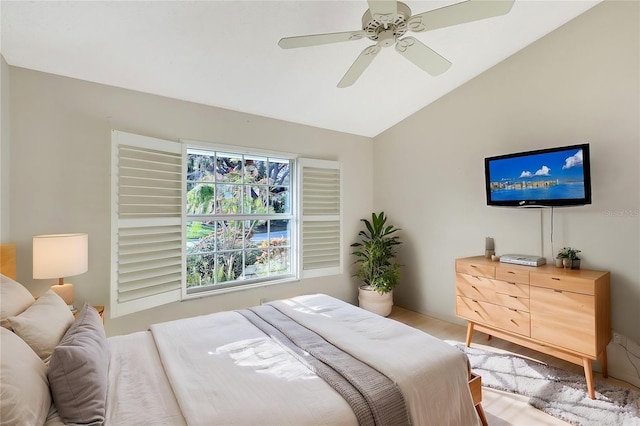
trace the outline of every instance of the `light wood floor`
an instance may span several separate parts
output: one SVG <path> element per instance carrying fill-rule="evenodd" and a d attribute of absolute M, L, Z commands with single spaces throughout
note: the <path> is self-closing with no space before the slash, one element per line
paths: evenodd
<path fill-rule="evenodd" d="M 527 403 L 527 398 L 483 387 L 483 400 L 482 404 L 490 426 L 526 426 L 569 425 L 567 423 L 544 413 L 534 408 Z M 402 308 L 394 306 L 390 318 L 401 322 L 424 331 L 443 340 L 453 340 L 465 343 L 466 335 L 466 327 L 446 322 Z M 488 346 L 538 360 L 552 366 L 558 367 L 579 374 L 584 374 L 583 367 L 495 338 L 487 341 L 487 334 L 475 332 L 472 340 L 473 346 L 480 345 Z M 629 383 L 610 378 L 603 380 L 638 391 L 640 390 Z M 594 378 L 603 379 L 599 373 L 594 372 Z"/>

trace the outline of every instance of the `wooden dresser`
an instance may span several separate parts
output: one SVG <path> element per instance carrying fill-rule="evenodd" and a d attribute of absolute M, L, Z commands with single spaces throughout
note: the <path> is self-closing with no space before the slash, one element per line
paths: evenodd
<path fill-rule="evenodd" d="M 595 399 L 591 361 L 601 357 L 602 375 L 607 378 L 606 347 L 611 338 L 610 317 L 610 272 L 587 270 L 566 270 L 550 265 L 532 267 L 501 263 L 480 256 L 456 259 L 456 315 L 468 320 L 466 345 L 470 347 L 473 331 L 477 330 L 512 342 L 583 366 L 590 398 Z"/>

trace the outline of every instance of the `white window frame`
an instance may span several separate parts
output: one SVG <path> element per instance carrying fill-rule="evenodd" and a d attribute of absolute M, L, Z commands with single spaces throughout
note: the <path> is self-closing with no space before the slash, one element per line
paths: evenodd
<path fill-rule="evenodd" d="M 297 189 L 300 184 L 297 174 L 297 167 L 298 155 L 282 152 L 197 141 L 189 140 L 180 140 L 184 145 L 185 181 L 186 187 L 186 163 L 188 150 L 198 150 L 212 152 L 236 154 L 244 156 L 255 156 L 285 159 L 290 161 L 290 200 L 291 212 L 288 216 L 291 222 L 290 231 L 290 273 L 279 277 L 258 278 L 232 281 L 227 284 L 188 288 L 185 280 L 182 290 L 182 299 L 200 298 L 207 295 L 220 294 L 260 287 L 275 285 L 283 283 L 295 282 L 300 280 L 299 257 L 300 248 L 297 221 Z M 251 220 L 260 219 L 259 215 L 242 214 L 238 215 L 219 215 L 220 220 L 234 217 L 238 220 Z M 197 218 L 202 215 L 186 215 L 186 192 L 185 190 L 185 215 L 184 226 L 186 235 L 186 223 L 192 218 Z M 206 217 L 215 218 L 217 215 L 206 215 Z"/>
<path fill-rule="evenodd" d="M 110 314 L 113 318 L 178 301 L 294 281 L 302 279 L 343 273 L 342 210 L 342 171 L 340 162 L 300 158 L 293 154 L 190 140 L 172 141 L 112 130 L 111 147 L 111 245 Z M 291 258 L 292 277 L 252 282 L 241 285 L 187 294 L 186 283 L 186 156 L 187 148 L 281 158 L 293 160 L 296 166 L 289 169 L 292 175 L 291 208 L 293 217 L 291 229 Z M 166 157 L 168 161 L 144 158 L 144 156 Z M 129 183 L 138 178 L 145 180 L 141 185 Z M 126 154 L 121 158 L 122 146 L 133 155 Z M 141 158 L 136 158 L 138 150 Z"/>

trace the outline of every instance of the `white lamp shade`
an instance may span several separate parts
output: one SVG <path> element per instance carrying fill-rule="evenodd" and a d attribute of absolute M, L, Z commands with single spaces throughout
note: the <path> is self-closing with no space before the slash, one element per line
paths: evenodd
<path fill-rule="evenodd" d="M 88 235 L 83 233 L 76 233 L 74 234 L 61 234 L 39 235 L 33 237 L 33 279 L 41 279 L 62 278 L 81 274 L 88 271 Z"/>

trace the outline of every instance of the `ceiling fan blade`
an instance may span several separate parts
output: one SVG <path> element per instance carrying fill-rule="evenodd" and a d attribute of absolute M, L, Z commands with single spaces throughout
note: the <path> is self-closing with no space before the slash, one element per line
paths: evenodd
<path fill-rule="evenodd" d="M 466 1 L 415 15 L 410 18 L 407 25 L 410 30 L 418 32 L 423 31 L 427 31 L 474 21 L 507 14 L 511 9 L 515 0 L 468 0 Z"/>
<path fill-rule="evenodd" d="M 397 41 L 395 48 L 399 53 L 423 70 L 433 76 L 436 76 L 443 73 L 448 70 L 452 63 L 413 37 L 406 37 Z"/>
<path fill-rule="evenodd" d="M 391 14 L 395 15 L 397 12 L 397 0 L 368 0 L 369 9 L 372 16 L 374 17 L 377 15 L 384 15 Z"/>
<path fill-rule="evenodd" d="M 346 73 L 336 87 L 343 88 L 353 85 L 360 76 L 371 63 L 382 48 L 378 45 L 373 45 L 364 49 Z"/>
<path fill-rule="evenodd" d="M 281 48 L 286 49 L 312 46 L 363 39 L 366 34 L 364 30 L 357 30 L 355 31 L 310 35 L 298 36 L 282 38 L 278 43 Z"/>

